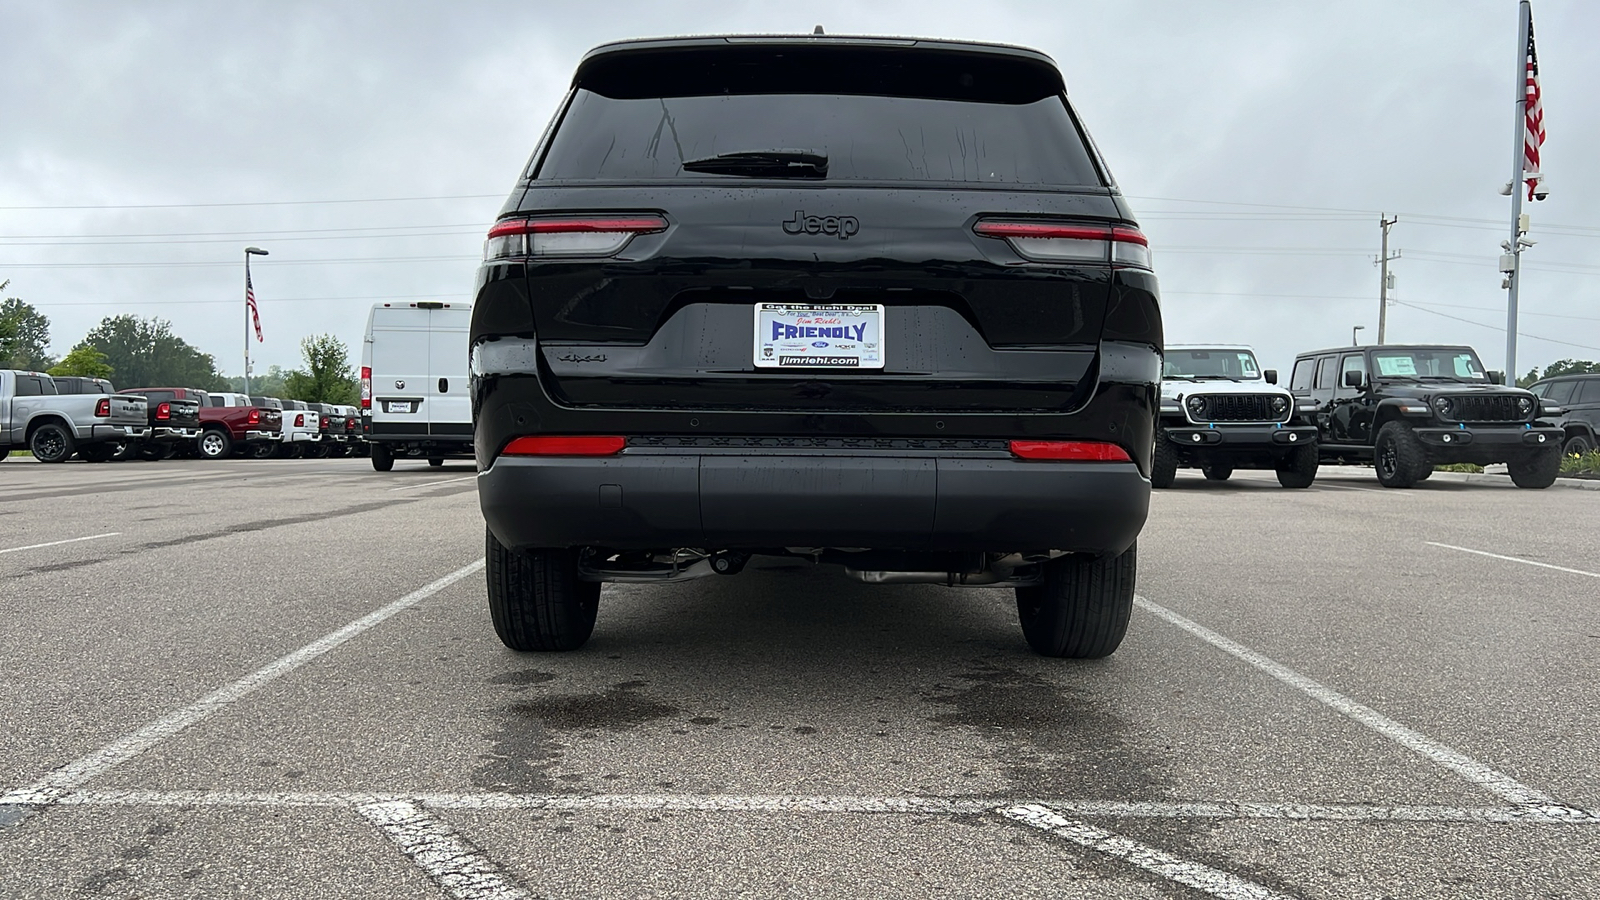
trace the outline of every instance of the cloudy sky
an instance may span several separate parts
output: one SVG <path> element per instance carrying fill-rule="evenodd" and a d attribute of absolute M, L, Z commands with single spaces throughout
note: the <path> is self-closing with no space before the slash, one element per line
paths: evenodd
<path fill-rule="evenodd" d="M 165 318 L 231 375 L 242 368 L 242 247 L 255 243 L 272 253 L 253 267 L 267 341 L 253 348 L 257 368 L 297 365 L 299 338 L 326 331 L 356 346 L 373 300 L 467 299 L 483 235 L 586 49 L 612 39 L 666 34 L 811 31 L 967 38 L 1035 46 L 1060 62 L 1073 99 L 1150 234 L 1163 287 L 1168 340 L 1252 342 L 1269 366 L 1287 369 L 1297 351 L 1347 343 L 1354 325 L 1377 329 L 1379 213 L 1399 214 L 1392 246 L 1401 250 L 1388 339 L 1473 343 L 1492 368 L 1504 364 L 1504 303 L 1496 261 L 1508 227 L 1509 201 L 1498 193 L 1511 168 L 1517 8 L 1512 0 L 1376 2 L 919 2 L 298 3 L 0 3 L 7 58 L 0 77 L 0 282 L 49 316 L 58 355 L 102 318 L 124 312 Z M 1549 137 L 1543 155 L 1552 198 L 1530 208 L 1536 245 L 1525 257 L 1519 369 L 1565 357 L 1600 359 L 1600 53 L 1600 3 L 1534 2 Z"/>

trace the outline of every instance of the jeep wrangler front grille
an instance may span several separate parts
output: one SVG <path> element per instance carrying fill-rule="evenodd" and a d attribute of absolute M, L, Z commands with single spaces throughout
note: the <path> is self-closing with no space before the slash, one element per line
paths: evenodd
<path fill-rule="evenodd" d="M 1518 409 L 1518 397 L 1506 395 L 1485 395 L 1483 396 L 1454 396 L 1448 413 L 1445 417 L 1455 421 L 1468 422 L 1523 422 L 1529 417 Z"/>
<path fill-rule="evenodd" d="M 1274 422 L 1287 421 L 1293 405 L 1286 403 L 1282 412 L 1274 412 L 1271 405 L 1276 395 L 1264 394 L 1247 394 L 1243 395 L 1217 394 L 1213 395 L 1201 395 L 1205 401 L 1204 406 L 1198 410 L 1189 407 L 1191 418 L 1197 422 Z"/>

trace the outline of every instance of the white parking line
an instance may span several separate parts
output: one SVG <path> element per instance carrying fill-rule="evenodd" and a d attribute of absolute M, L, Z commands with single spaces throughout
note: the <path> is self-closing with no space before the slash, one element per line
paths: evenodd
<path fill-rule="evenodd" d="M 5 549 L 0 549 L 0 554 L 4 554 L 86 541 L 120 535 L 120 532 L 112 532 L 42 543 Z"/>
<path fill-rule="evenodd" d="M 1062 838 L 1086 848 L 1118 859 L 1156 875 L 1225 900 L 1293 900 L 1289 896 L 1214 868 L 1177 857 L 1153 847 L 1086 823 L 1065 818 L 1042 806 L 1028 805 L 998 810 L 1002 816 Z"/>
<path fill-rule="evenodd" d="M 1320 480 L 1315 482 L 1312 489 L 1323 488 L 1342 490 L 1379 493 L 1409 499 L 1419 495 L 1403 491 L 1386 488 L 1379 488 L 1361 487 L 1350 485 L 1337 484 Z"/>
<path fill-rule="evenodd" d="M 1500 560 L 1524 564 L 1589 577 L 1600 578 L 1600 573 L 1591 572 L 1530 560 L 1431 541 L 1425 541 L 1424 543 L 1433 546 L 1492 558 Z"/>
<path fill-rule="evenodd" d="M 408 857 L 436 883 L 460 900 L 517 900 L 530 896 L 512 884 L 498 867 L 480 850 L 471 845 L 446 823 L 412 803 L 401 801 L 373 803 L 359 807 L 360 813 L 385 834 Z"/>
<path fill-rule="evenodd" d="M 1261 670 L 1276 679 L 1299 690 L 1343 715 L 1404 746 L 1512 803 L 1522 806 L 1561 806 L 1553 797 L 1518 782 L 1514 778 L 1430 738 L 1312 679 L 1143 597 L 1135 596 L 1136 605 Z"/>
<path fill-rule="evenodd" d="M 38 805 L 51 803 L 93 778 L 139 755 L 274 680 L 287 674 L 456 582 L 482 569 L 485 562 L 478 560 L 400 598 L 377 610 L 286 655 L 181 709 L 177 710 L 50 773 L 32 784 L 0 795 L 0 804 Z"/>
<path fill-rule="evenodd" d="M 388 489 L 386 491 L 391 492 L 447 484 L 470 480 L 474 480 L 476 476 L 464 476 L 462 477 L 430 482 L 417 484 L 410 484 Z"/>

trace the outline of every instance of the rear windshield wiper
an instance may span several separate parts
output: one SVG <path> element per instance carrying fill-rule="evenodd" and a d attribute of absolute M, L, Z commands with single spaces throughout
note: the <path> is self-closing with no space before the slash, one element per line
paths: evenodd
<path fill-rule="evenodd" d="M 777 177 L 819 179 L 826 177 L 828 170 L 828 156 L 814 152 L 795 150 L 766 150 L 733 152 L 682 162 L 682 168 L 688 171 L 751 177 Z"/>

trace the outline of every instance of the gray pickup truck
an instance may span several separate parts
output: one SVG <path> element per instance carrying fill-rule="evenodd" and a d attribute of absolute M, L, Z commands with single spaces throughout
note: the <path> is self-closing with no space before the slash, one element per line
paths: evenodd
<path fill-rule="evenodd" d="M 88 462 L 109 460 L 119 444 L 149 437 L 148 408 L 145 397 L 126 394 L 61 394 L 49 374 L 0 368 L 0 459 L 15 449 L 29 449 L 39 462 L 65 462 L 76 453 Z"/>

